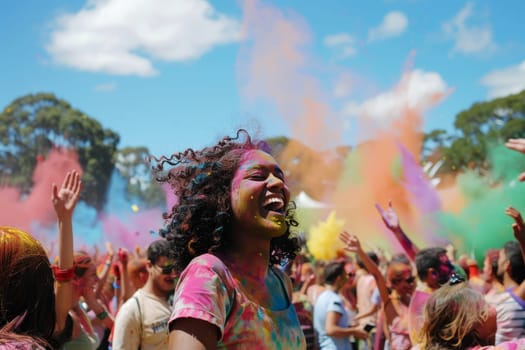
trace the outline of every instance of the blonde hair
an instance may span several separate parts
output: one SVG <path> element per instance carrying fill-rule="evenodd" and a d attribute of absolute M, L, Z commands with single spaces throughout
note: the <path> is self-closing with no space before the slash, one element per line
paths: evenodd
<path fill-rule="evenodd" d="M 424 312 L 424 319 L 422 327 L 419 334 L 420 349 L 427 350 L 450 349 L 464 349 L 478 345 L 488 345 L 486 340 L 481 337 L 476 329 L 487 320 L 489 312 L 489 306 L 485 301 L 482 295 L 478 292 L 469 287 L 467 283 L 462 282 L 454 285 L 446 284 L 432 294 L 425 305 Z"/>

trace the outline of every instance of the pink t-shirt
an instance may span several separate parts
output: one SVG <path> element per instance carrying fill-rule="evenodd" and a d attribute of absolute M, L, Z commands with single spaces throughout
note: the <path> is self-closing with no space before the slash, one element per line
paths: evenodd
<path fill-rule="evenodd" d="M 410 338 L 413 344 L 417 342 L 418 334 L 423 323 L 424 306 L 426 302 L 429 298 L 431 294 L 427 292 L 419 290 L 416 290 L 413 294 L 409 305 L 408 312 L 408 327 Z"/>
<path fill-rule="evenodd" d="M 408 327 L 408 307 L 403 304 L 404 303 L 399 303 L 396 309 L 399 314 L 398 316 L 394 318 L 390 327 L 390 350 L 407 350 L 411 348 L 412 344 L 409 336 Z"/>
<path fill-rule="evenodd" d="M 215 256 L 210 254 L 205 254 L 193 259 L 181 275 L 175 291 L 173 311 L 169 323 L 179 318 L 193 318 L 203 320 L 217 326 L 221 332 L 221 337 L 217 345 L 217 349 L 306 349 L 305 339 L 289 294 L 284 283 L 285 276 L 278 268 L 271 267 L 269 272 L 276 275 L 288 297 L 288 306 L 282 310 L 271 310 L 263 307 L 249 299 L 241 290 L 239 286 L 239 281 L 233 278 L 225 264 Z"/>

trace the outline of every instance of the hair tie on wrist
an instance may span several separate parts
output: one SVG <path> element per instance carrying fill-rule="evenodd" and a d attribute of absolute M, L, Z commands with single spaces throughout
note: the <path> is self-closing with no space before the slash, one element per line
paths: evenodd
<path fill-rule="evenodd" d="M 68 269 L 61 269 L 56 265 L 51 265 L 55 279 L 58 282 L 68 282 L 72 280 L 74 276 L 74 266 Z"/>

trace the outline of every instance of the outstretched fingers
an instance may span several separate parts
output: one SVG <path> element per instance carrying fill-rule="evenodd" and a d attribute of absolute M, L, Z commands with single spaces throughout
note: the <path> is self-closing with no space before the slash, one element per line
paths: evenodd
<path fill-rule="evenodd" d="M 523 218 L 522 218 L 521 214 L 518 210 L 511 206 L 508 206 L 505 211 L 507 215 L 508 215 L 514 219 L 517 224 L 524 226 Z"/>
<path fill-rule="evenodd" d="M 360 243 L 358 239 L 355 235 L 352 235 L 345 231 L 343 231 L 340 235 L 341 240 L 345 245 L 344 249 L 351 252 L 355 252 L 359 250 L 360 248 Z"/>
<path fill-rule="evenodd" d="M 518 139 L 510 139 L 506 142 L 505 146 L 510 149 L 513 150 L 515 150 L 522 153 L 525 153 L 525 140 L 524 138 L 520 138 Z"/>
<path fill-rule="evenodd" d="M 522 217 L 520 212 L 518 210 L 511 206 L 510 206 L 505 209 L 506 214 L 513 218 L 515 222 L 512 226 L 513 231 L 516 238 L 517 239 L 521 241 L 521 240 L 525 239 L 525 224 Z"/>

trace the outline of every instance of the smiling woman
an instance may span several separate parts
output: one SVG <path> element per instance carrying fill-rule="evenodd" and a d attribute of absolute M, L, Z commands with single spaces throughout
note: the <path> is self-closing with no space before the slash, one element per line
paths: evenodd
<path fill-rule="evenodd" d="M 168 223 L 161 232 L 170 242 L 174 251 L 176 268 L 182 272 L 175 291 L 174 308 L 170 321 L 170 349 L 181 348 L 187 349 L 244 348 L 305 349 L 305 341 L 291 300 L 292 286 L 287 276 L 276 266 L 294 259 L 299 247 L 298 239 L 293 237 L 290 228 L 297 225 L 289 208 L 290 195 L 283 173 L 272 156 L 265 151 L 265 143 L 253 143 L 246 130 L 239 130 L 236 138 L 225 137 L 214 146 L 197 151 L 191 149 L 157 160 L 156 172 L 158 181 L 168 183 L 180 200 L 165 217 Z"/>

